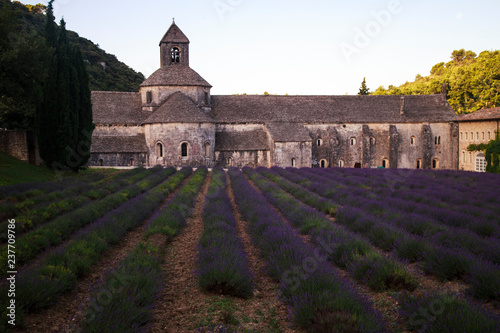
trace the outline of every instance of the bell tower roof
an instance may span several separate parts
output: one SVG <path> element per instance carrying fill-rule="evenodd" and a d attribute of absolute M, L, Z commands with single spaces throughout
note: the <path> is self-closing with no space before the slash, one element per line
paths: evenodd
<path fill-rule="evenodd" d="M 189 40 L 185 35 L 175 23 L 173 20 L 172 24 L 165 34 L 161 41 L 160 40 L 160 45 L 163 43 L 189 43 Z"/>

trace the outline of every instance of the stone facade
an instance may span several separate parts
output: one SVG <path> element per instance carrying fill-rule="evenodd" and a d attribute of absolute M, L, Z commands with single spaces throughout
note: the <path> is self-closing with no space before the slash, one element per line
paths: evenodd
<path fill-rule="evenodd" d="M 174 22 L 160 42 L 161 68 L 147 78 L 136 93 L 93 92 L 92 97 L 96 127 L 93 137 L 91 165 L 127 165 L 131 162 L 150 167 L 159 164 L 166 166 L 228 166 L 335 167 L 373 167 L 457 169 L 458 137 L 457 117 L 442 95 L 408 96 L 268 96 L 242 95 L 214 96 L 210 94 L 211 85 L 189 66 L 189 41 Z"/>
<path fill-rule="evenodd" d="M 500 108 L 493 108 L 477 111 L 473 113 L 461 116 L 459 120 L 459 163 L 458 161 L 459 170 L 483 172 L 485 171 L 486 163 L 484 152 L 478 151 L 469 152 L 468 148 L 470 144 L 486 144 L 495 139 L 500 129 Z"/>

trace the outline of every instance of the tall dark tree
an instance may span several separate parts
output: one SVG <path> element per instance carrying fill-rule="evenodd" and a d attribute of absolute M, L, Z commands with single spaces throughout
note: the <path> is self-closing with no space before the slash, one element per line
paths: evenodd
<path fill-rule="evenodd" d="M 47 23 L 45 27 L 45 35 L 48 46 L 53 47 L 53 56 L 49 71 L 49 76 L 45 83 L 43 99 L 37 111 L 37 132 L 41 157 L 46 165 L 55 169 L 68 168 L 76 171 L 87 162 L 90 155 L 90 137 L 93 129 L 92 116 L 88 78 L 82 55 L 77 46 L 70 44 L 68 40 L 65 21 L 61 20 L 58 37 L 54 18 L 51 0 L 47 8 Z"/>
<path fill-rule="evenodd" d="M 364 77 L 361 85 L 361 86 L 359 90 L 358 95 L 369 95 L 370 93 L 369 88 L 367 88 L 366 81 Z"/>

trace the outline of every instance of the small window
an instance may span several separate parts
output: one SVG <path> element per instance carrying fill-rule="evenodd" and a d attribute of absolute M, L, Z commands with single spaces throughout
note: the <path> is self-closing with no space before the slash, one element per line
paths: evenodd
<path fill-rule="evenodd" d="M 134 166 L 134 160 L 132 157 L 129 161 L 129 166 Z"/>
<path fill-rule="evenodd" d="M 484 142 L 485 138 L 485 132 L 482 132 L 482 139 Z"/>
<path fill-rule="evenodd" d="M 441 143 L 441 137 L 440 136 L 436 136 L 435 139 L 435 144 L 438 145 Z"/>
<path fill-rule="evenodd" d="M 439 135 L 438 140 L 438 145 L 442 144 L 441 143 L 441 138 Z"/>
<path fill-rule="evenodd" d="M 384 168 L 388 168 L 389 167 L 389 163 L 388 159 L 383 159 L 382 163 L 382 167 Z"/>
<path fill-rule="evenodd" d="M 317 146 L 322 146 L 323 144 L 323 140 L 322 139 L 318 139 L 317 142 Z"/>
<path fill-rule="evenodd" d="M 180 52 L 178 48 L 176 47 L 175 47 L 171 49 L 171 62 L 174 63 L 179 63 L 180 59 Z"/>
<path fill-rule="evenodd" d="M 205 157 L 210 157 L 210 144 L 211 143 L 207 142 L 205 144 Z"/>
<path fill-rule="evenodd" d="M 462 162 L 465 163 L 466 161 L 466 152 L 464 151 L 462 151 Z"/>
<path fill-rule="evenodd" d="M 227 158 L 227 166 L 232 166 L 232 158 L 228 157 L 230 158 Z"/>
<path fill-rule="evenodd" d="M 157 156 L 159 157 L 163 157 L 163 145 L 161 143 L 157 143 Z"/>
<path fill-rule="evenodd" d="M 491 132 L 488 132 L 488 140 L 491 140 Z"/>
<path fill-rule="evenodd" d="M 147 104 L 151 104 L 152 102 L 152 92 L 150 91 L 149 90 L 146 94 Z"/>
<path fill-rule="evenodd" d="M 465 133 L 466 139 L 467 141 L 468 139 L 468 132 Z"/>
<path fill-rule="evenodd" d="M 291 164 L 292 167 L 296 167 L 296 160 L 297 159 L 293 158 L 292 157 Z"/>
<path fill-rule="evenodd" d="M 188 157 L 188 144 L 186 143 L 182 143 L 181 146 L 181 156 L 184 157 Z"/>
<path fill-rule="evenodd" d="M 415 136 L 411 136 L 410 140 L 410 144 L 413 145 L 417 144 L 416 143 L 416 137 Z"/>
<path fill-rule="evenodd" d="M 340 168 L 343 168 L 344 166 L 344 161 L 343 160 L 339 160 L 339 163 L 338 164 Z"/>
<path fill-rule="evenodd" d="M 473 141 L 474 139 L 474 133 L 472 132 L 470 132 L 470 140 Z"/>
<path fill-rule="evenodd" d="M 417 169 L 421 169 L 422 167 L 422 161 L 421 159 L 417 159 L 416 169 L 417 167 Z"/>
<path fill-rule="evenodd" d="M 438 169 L 439 167 L 439 163 L 437 158 L 435 158 L 434 160 L 433 158 L 432 164 L 432 168 L 434 169 Z"/>
<path fill-rule="evenodd" d="M 103 166 L 103 159 L 99 159 L 98 162 L 98 166 Z"/>
<path fill-rule="evenodd" d="M 210 105 L 210 97 L 208 92 L 204 92 L 204 95 L 205 105 Z"/>
<path fill-rule="evenodd" d="M 376 141 L 375 137 L 370 137 L 370 145 L 373 145 L 371 146 L 375 145 Z"/>
<path fill-rule="evenodd" d="M 476 140 L 480 141 L 479 140 L 479 132 L 476 132 Z"/>
<path fill-rule="evenodd" d="M 350 138 L 350 145 L 354 146 L 355 144 L 356 146 L 356 139 L 357 138 L 354 137 Z"/>
<path fill-rule="evenodd" d="M 324 159 L 323 158 L 320 162 L 320 167 L 322 168 L 326 168 L 327 166 L 327 161 Z"/>
<path fill-rule="evenodd" d="M 473 161 L 473 159 L 472 152 L 469 152 L 469 163 L 472 163 Z"/>
<path fill-rule="evenodd" d="M 463 140 L 463 132 L 460 132 L 460 140 Z"/>

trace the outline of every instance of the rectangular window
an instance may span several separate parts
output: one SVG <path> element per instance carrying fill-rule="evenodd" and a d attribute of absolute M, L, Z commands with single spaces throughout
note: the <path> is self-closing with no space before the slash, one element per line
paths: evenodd
<path fill-rule="evenodd" d="M 150 91 L 149 90 L 146 94 L 147 104 L 153 103 L 152 102 L 152 92 Z"/>
<path fill-rule="evenodd" d="M 486 133 L 482 132 L 482 140 L 485 140 L 485 134 Z"/>
<path fill-rule="evenodd" d="M 463 140 L 463 132 L 461 132 L 460 135 L 460 140 Z"/>
<path fill-rule="evenodd" d="M 466 140 L 468 140 L 468 132 L 464 133 L 466 134 Z"/>

